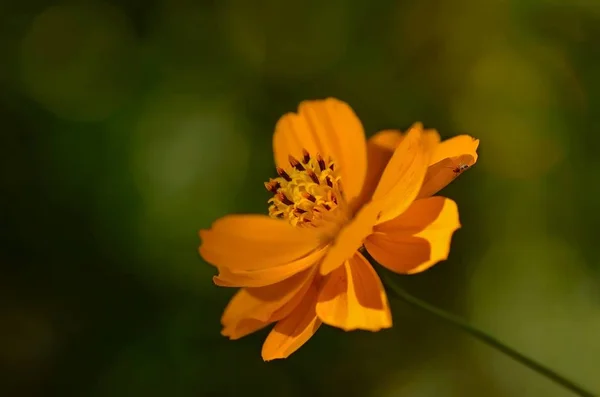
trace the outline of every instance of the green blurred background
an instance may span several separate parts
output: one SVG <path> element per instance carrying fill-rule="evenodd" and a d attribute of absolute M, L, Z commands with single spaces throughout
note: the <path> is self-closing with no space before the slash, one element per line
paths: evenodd
<path fill-rule="evenodd" d="M 341 331 L 325 327 L 289 360 L 263 363 L 259 354 L 265 331 L 234 342 L 220 336 L 220 313 L 234 291 L 212 285 L 214 269 L 199 259 L 197 230 L 230 212 L 266 212 L 268 196 L 262 183 L 274 174 L 270 140 L 276 120 L 303 100 L 334 96 L 351 103 L 370 135 L 382 128 L 405 129 L 416 120 L 439 130 L 444 138 L 465 132 L 481 139 L 479 163 L 442 192 L 459 203 L 463 228 L 456 234 L 450 258 L 424 274 L 397 279 L 414 294 L 458 314 L 512 346 L 600 393 L 600 253 L 595 235 L 599 224 L 600 124 L 600 0 L 317 1 L 283 2 L 160 0 L 71 1 L 9 0 L 0 4 L 0 177 L 1 229 L 0 269 L 0 395 L 8 397 L 61 396 L 268 396 L 559 397 L 571 395 L 536 374 L 452 328 L 392 299 L 395 328 L 377 333 Z"/>

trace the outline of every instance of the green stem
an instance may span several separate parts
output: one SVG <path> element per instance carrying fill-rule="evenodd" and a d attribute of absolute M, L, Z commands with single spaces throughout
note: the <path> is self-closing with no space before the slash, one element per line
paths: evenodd
<path fill-rule="evenodd" d="M 550 369 L 527 357 L 480 330 L 477 329 L 467 323 L 462 319 L 415 297 L 402 288 L 395 284 L 387 272 L 382 271 L 381 275 L 384 282 L 391 291 L 399 298 L 411 305 L 437 317 L 451 324 L 508 356 L 567 389 L 579 396 L 584 397 L 598 397 L 598 395 L 586 390 L 580 386 Z"/>

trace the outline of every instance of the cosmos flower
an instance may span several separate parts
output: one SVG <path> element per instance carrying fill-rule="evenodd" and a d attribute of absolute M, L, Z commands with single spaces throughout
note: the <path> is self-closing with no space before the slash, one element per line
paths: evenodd
<path fill-rule="evenodd" d="M 262 356 L 265 361 L 289 356 L 306 342 L 323 323 L 348 331 L 357 329 L 375 331 L 392 326 L 392 319 L 383 285 L 375 270 L 363 254 L 365 250 L 384 267 L 399 274 L 414 274 L 425 270 L 448 257 L 452 235 L 460 227 L 457 204 L 448 198 L 432 196 L 476 162 L 478 141 L 464 134 L 440 143 L 439 134 L 416 123 L 404 134 L 390 129 L 377 133 L 367 141 L 360 121 L 347 103 L 330 99 L 301 102 L 297 113 L 287 113 L 276 123 L 273 145 L 277 176 L 266 182 L 265 187 L 273 195 L 269 202 L 269 215 L 228 215 L 216 221 L 209 230 L 200 230 L 200 255 L 219 270 L 213 281 L 219 286 L 240 288 L 226 308 L 222 317 L 223 335 L 235 340 L 275 323 L 263 344 Z"/>

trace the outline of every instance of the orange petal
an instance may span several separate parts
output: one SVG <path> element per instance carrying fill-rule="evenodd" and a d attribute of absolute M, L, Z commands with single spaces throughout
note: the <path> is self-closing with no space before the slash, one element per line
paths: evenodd
<path fill-rule="evenodd" d="M 263 345 L 262 352 L 262 356 L 263 360 L 268 361 L 276 359 L 286 358 L 293 353 L 309 340 L 321 325 L 321 322 L 316 315 L 315 311 L 315 307 L 317 296 L 317 290 L 314 284 L 309 289 L 301 303 L 296 307 L 290 315 L 278 322 L 268 335 Z"/>
<path fill-rule="evenodd" d="M 312 252 L 306 256 L 289 263 L 264 269 L 252 270 L 235 270 L 225 267 L 218 267 L 220 275 L 213 277 L 213 282 L 217 285 L 225 287 L 262 287 L 280 282 L 317 264 L 326 253 L 326 248 L 322 248 Z"/>
<path fill-rule="evenodd" d="M 276 125 L 273 141 L 274 154 L 276 165 L 283 168 L 289 168 L 289 154 L 298 158 L 302 157 L 302 149 L 306 149 L 313 156 L 319 154 L 325 158 L 331 156 L 338 167 L 344 188 L 346 199 L 350 202 L 359 195 L 366 173 L 366 144 L 362 124 L 349 105 L 336 99 L 329 98 L 324 100 L 305 101 L 300 104 L 297 113 L 289 113 L 282 116 Z"/>
<path fill-rule="evenodd" d="M 385 130 L 379 132 L 371 137 L 367 142 L 367 174 L 362 189 L 360 202 L 367 202 L 371 197 L 387 164 L 391 158 L 394 151 L 403 138 L 402 132 L 395 130 Z"/>
<path fill-rule="evenodd" d="M 281 309 L 294 299 L 298 295 L 304 295 L 314 277 L 315 272 L 315 268 L 310 268 L 276 284 L 263 287 L 253 288 L 242 288 L 235 294 L 225 309 L 222 319 L 222 323 L 225 324 L 237 321 L 241 318 L 252 318 L 263 321 L 276 321 L 284 317 L 289 313 Z"/>
<path fill-rule="evenodd" d="M 318 317 L 325 323 L 348 331 L 356 329 L 375 331 L 393 326 L 386 295 L 381 281 L 372 266 L 361 254 L 357 254 L 347 261 L 344 266 L 337 269 L 328 276 L 320 292 L 316 309 Z"/>
<path fill-rule="evenodd" d="M 459 157 L 463 155 L 467 155 L 471 157 L 474 164 L 476 162 L 478 157 L 477 150 L 479 144 L 479 140 L 467 135 L 460 135 L 443 141 L 436 147 L 431 159 L 431 165 L 447 158 Z"/>
<path fill-rule="evenodd" d="M 208 262 L 216 266 L 223 266 L 235 270 L 253 270 L 264 269 L 289 263 L 305 256 L 319 245 L 318 236 L 310 229 L 295 228 L 285 221 L 274 219 L 264 215 L 230 215 L 217 220 L 209 230 L 203 230 L 199 232 L 202 242 L 199 251 L 201 256 Z"/>
<path fill-rule="evenodd" d="M 365 247 L 377 262 L 396 273 L 412 274 L 422 272 L 438 262 L 447 259 L 450 249 L 451 238 L 453 234 L 460 226 L 457 206 L 455 202 L 443 197 L 432 197 L 417 200 L 400 216 L 390 221 L 377 225 L 373 234 L 368 237 L 365 242 Z"/>
<path fill-rule="evenodd" d="M 373 205 L 367 205 L 362 208 L 350 222 L 341 229 L 320 265 L 320 274 L 326 275 L 344 264 L 347 259 L 352 257 L 357 250 L 362 246 L 365 238 L 372 233 L 373 227 L 376 223 L 378 215 L 380 211 L 380 207 Z"/>
<path fill-rule="evenodd" d="M 268 326 L 272 322 L 265 322 L 251 318 L 244 318 L 223 328 L 220 334 L 232 340 L 236 340 L 243 337 L 253 333 Z"/>
<path fill-rule="evenodd" d="M 237 339 L 265 326 L 270 323 L 288 316 L 304 297 L 312 282 L 315 274 L 315 269 L 308 269 L 302 272 L 274 285 L 257 288 L 244 288 L 239 290 L 230 301 L 225 310 L 221 320 L 223 327 L 222 335 L 227 336 L 231 339 Z"/>
<path fill-rule="evenodd" d="M 381 208 L 380 223 L 394 218 L 404 212 L 414 200 L 421 188 L 433 150 L 439 141 L 439 136 L 436 132 L 430 133 L 424 133 L 421 123 L 416 123 L 409 130 L 394 152 L 383 173 L 372 199 L 372 204 L 377 205 Z"/>
<path fill-rule="evenodd" d="M 476 163 L 478 157 L 477 150 L 480 141 L 467 135 L 460 135 L 444 141 L 437 145 L 430 161 L 430 166 L 428 170 L 420 192 L 418 196 L 419 198 L 432 196 L 453 181 L 459 175 L 453 171 L 461 165 L 472 166 Z"/>

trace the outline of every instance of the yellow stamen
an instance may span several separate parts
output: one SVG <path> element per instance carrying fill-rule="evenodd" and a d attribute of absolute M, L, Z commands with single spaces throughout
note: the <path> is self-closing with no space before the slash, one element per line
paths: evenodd
<path fill-rule="evenodd" d="M 325 161 L 319 153 L 312 157 L 307 150 L 303 149 L 299 161 L 295 156 L 289 155 L 290 169 L 277 168 L 278 177 L 265 182 L 266 189 L 274 195 L 270 200 L 269 214 L 271 217 L 285 219 L 295 226 L 308 227 L 321 227 L 327 225 L 339 225 L 348 219 L 348 211 L 341 187 L 340 177 L 332 159 Z"/>

